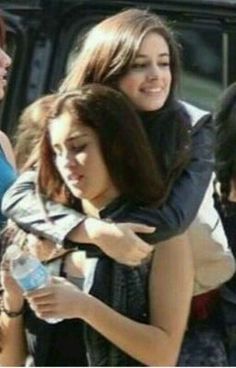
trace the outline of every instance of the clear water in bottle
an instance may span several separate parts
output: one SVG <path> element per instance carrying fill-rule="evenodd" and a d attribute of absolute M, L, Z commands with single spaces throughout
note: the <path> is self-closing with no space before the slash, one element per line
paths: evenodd
<path fill-rule="evenodd" d="M 19 285 L 24 291 L 30 291 L 47 286 L 50 282 L 50 276 L 46 268 L 37 258 L 23 251 L 16 245 L 11 245 L 7 250 L 7 257 L 10 261 L 11 274 Z M 61 319 L 57 319 L 52 318 L 45 320 L 49 323 L 57 323 L 63 320 Z"/>

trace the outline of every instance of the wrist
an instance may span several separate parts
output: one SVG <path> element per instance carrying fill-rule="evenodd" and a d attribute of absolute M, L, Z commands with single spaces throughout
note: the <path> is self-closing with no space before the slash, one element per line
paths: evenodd
<path fill-rule="evenodd" d="M 5 307 L 3 308 L 5 309 L 12 312 L 17 312 L 23 309 L 24 303 L 24 299 L 23 297 L 19 298 L 16 298 L 16 297 L 6 293 L 7 292 L 4 292 L 2 298 L 1 306 Z"/>
<path fill-rule="evenodd" d="M 91 243 L 97 245 L 101 249 L 104 242 L 104 240 L 106 229 L 106 222 L 103 221 L 99 219 L 93 218 L 87 217 L 89 218 L 86 218 L 82 225 L 83 225 L 83 229 L 85 238 L 87 243 Z"/>
<path fill-rule="evenodd" d="M 24 300 L 19 304 L 20 303 L 15 303 L 11 301 L 9 301 L 9 298 L 3 296 L 1 299 L 0 306 L 0 311 L 5 314 L 10 318 L 14 318 L 18 317 L 22 315 L 24 311 Z"/>
<path fill-rule="evenodd" d="M 96 221 L 99 221 L 97 220 L 92 218 L 86 217 L 88 218 L 85 218 L 83 222 L 82 222 L 73 229 L 70 232 L 67 237 L 67 238 L 73 242 L 78 243 L 76 242 L 85 243 L 91 243 L 93 239 L 93 230 L 95 227 Z"/>
<path fill-rule="evenodd" d="M 83 300 L 81 304 L 81 297 L 80 300 L 80 309 L 79 316 L 77 316 L 77 318 L 81 318 L 84 321 L 88 323 L 90 322 L 91 316 L 93 316 L 95 312 L 94 306 L 96 299 L 90 294 L 85 294 L 84 292 L 83 296 Z"/>

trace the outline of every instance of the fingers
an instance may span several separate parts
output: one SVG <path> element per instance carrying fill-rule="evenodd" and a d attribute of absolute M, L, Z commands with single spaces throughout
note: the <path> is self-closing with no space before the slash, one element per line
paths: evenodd
<path fill-rule="evenodd" d="M 51 284 L 58 284 L 65 283 L 67 280 L 63 277 L 56 276 L 52 276 L 51 279 Z"/>
<path fill-rule="evenodd" d="M 155 227 L 142 224 L 138 223 L 127 223 L 128 227 L 136 233 L 153 233 L 156 229 Z"/>
<path fill-rule="evenodd" d="M 49 288 L 41 288 L 39 289 L 34 290 L 30 291 L 27 291 L 23 293 L 24 297 L 26 297 L 28 299 L 34 299 L 43 297 L 47 296 L 46 297 L 52 294 L 52 290 Z"/>
<path fill-rule="evenodd" d="M 140 238 L 135 234 L 134 233 L 135 238 L 135 242 L 137 249 L 137 251 L 141 252 L 140 256 L 144 256 L 149 254 L 153 251 L 154 247 L 154 246 L 147 243 Z"/>
<path fill-rule="evenodd" d="M 10 264 L 8 260 L 4 259 L 3 259 L 1 263 L 1 271 L 4 271 L 9 272 L 10 270 Z"/>

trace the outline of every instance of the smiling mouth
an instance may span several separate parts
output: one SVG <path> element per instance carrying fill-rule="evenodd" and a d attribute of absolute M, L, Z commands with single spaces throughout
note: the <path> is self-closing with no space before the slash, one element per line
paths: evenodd
<path fill-rule="evenodd" d="M 143 89 L 142 92 L 146 94 L 153 95 L 160 94 L 162 91 L 162 89 L 158 88 L 151 88 L 149 89 Z"/>

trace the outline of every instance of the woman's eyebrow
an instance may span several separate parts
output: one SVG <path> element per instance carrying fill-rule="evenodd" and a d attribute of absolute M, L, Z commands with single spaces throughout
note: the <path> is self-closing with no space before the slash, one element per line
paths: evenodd
<path fill-rule="evenodd" d="M 142 58 L 148 58 L 149 56 L 150 55 L 142 54 L 137 54 L 135 59 Z M 170 54 L 168 52 L 164 52 L 157 55 L 159 57 L 170 57 Z"/>
<path fill-rule="evenodd" d="M 79 139 L 81 138 L 88 137 L 88 134 L 84 133 L 80 134 L 81 133 L 74 133 L 76 134 L 70 136 L 70 138 L 69 136 L 67 140 L 71 141 L 72 140 L 80 138 Z"/>

